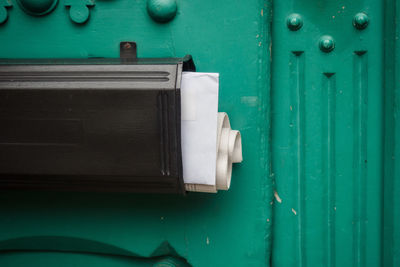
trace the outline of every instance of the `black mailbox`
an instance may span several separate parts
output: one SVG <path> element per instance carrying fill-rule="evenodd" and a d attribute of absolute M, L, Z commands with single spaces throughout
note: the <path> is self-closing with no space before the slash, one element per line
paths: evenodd
<path fill-rule="evenodd" d="M 180 84 L 182 70 L 195 71 L 191 56 L 183 58 L 173 59 L 125 59 L 51 60 L 2 60 L 0 67 L 0 189 L 30 189 L 53 190 L 149 192 L 184 193 L 180 132 Z"/>

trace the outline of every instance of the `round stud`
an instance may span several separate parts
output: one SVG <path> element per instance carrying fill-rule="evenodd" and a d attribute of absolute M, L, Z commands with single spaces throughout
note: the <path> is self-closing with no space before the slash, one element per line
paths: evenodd
<path fill-rule="evenodd" d="M 300 29 L 302 27 L 303 23 L 301 16 L 298 14 L 292 14 L 288 16 L 287 21 L 287 27 L 292 31 L 296 31 Z"/>
<path fill-rule="evenodd" d="M 356 28 L 360 30 L 364 29 L 368 26 L 369 22 L 369 18 L 366 13 L 360 12 L 362 13 L 357 13 L 354 17 L 353 22 L 353 26 Z"/>
<path fill-rule="evenodd" d="M 328 53 L 332 51 L 335 47 L 335 43 L 333 38 L 330 36 L 326 35 L 321 37 L 319 42 L 319 46 L 322 52 Z"/>
<path fill-rule="evenodd" d="M 58 2 L 58 0 L 17 0 L 18 3 L 24 12 L 31 15 L 38 16 L 46 15 L 47 14 L 54 10 Z"/>
<path fill-rule="evenodd" d="M 4 23 L 8 18 L 8 13 L 6 7 L 2 6 L 0 6 L 0 25 Z"/>
<path fill-rule="evenodd" d="M 177 5 L 176 0 L 148 0 L 147 3 L 147 11 L 151 18 L 157 22 L 164 23 L 169 21 L 173 19 L 175 16 L 177 12 Z"/>

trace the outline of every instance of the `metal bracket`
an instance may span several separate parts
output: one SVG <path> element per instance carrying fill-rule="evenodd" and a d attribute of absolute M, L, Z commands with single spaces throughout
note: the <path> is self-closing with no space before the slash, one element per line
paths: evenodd
<path fill-rule="evenodd" d="M 123 59 L 127 60 L 131 59 L 137 59 L 137 46 L 135 42 L 131 42 L 125 41 L 120 43 L 120 58 Z"/>

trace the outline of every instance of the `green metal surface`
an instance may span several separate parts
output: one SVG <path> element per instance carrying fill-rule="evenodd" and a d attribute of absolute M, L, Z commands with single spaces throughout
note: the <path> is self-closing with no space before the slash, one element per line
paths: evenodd
<path fill-rule="evenodd" d="M 41 267 L 54 266 L 65 267 L 76 266 L 99 267 L 97 266 L 106 267 L 128 267 L 137 266 L 150 267 L 148 266 L 157 267 L 183 267 L 190 266 L 182 260 L 175 259 L 170 257 L 162 258 L 143 259 L 109 255 L 99 254 L 91 254 L 56 252 L 11 252 L 4 254 L 0 254 L 0 261 L 3 266 L 30 266 Z"/>
<path fill-rule="evenodd" d="M 14 0 L 12 6 L 4 0 L 0 4 L 0 58 L 57 58 L 118 57 L 120 41 L 137 41 L 139 57 L 172 57 L 192 54 L 199 71 L 220 72 L 220 111 L 228 112 L 233 127 L 242 133 L 244 162 L 234 167 L 231 190 L 214 194 L 191 193 L 186 196 L 158 195 L 31 192 L 1 192 L 0 197 L 0 266 L 108 266 L 309 266 L 400 267 L 400 118 L 399 27 L 400 8 L 397 0 L 326 0 L 258 1 L 177 1 L 177 12 L 162 23 L 157 22 L 157 16 L 173 9 L 174 1 L 115 0 L 81 1 L 60 0 L 56 8 L 48 14 L 40 17 L 26 14 Z M 158 9 L 157 4 L 173 5 Z"/>
<path fill-rule="evenodd" d="M 276 186 L 274 210 L 272 265 L 277 267 L 294 266 L 364 266 L 399 266 L 399 199 L 400 191 L 399 178 L 399 111 L 398 56 L 395 48 L 398 47 L 398 30 L 395 26 L 399 15 L 396 1 L 318 1 L 275 1 L 273 11 L 273 57 L 271 102 L 272 106 L 272 171 Z M 295 32 L 287 28 L 286 18 L 294 12 L 303 18 L 303 27 Z"/>
<path fill-rule="evenodd" d="M 384 60 L 385 70 L 384 69 L 385 77 L 384 83 L 385 93 L 385 139 L 384 172 L 383 225 L 382 235 L 383 239 L 382 256 L 382 266 L 386 266 L 391 267 L 400 266 L 400 82 L 400 70 L 399 66 L 400 60 L 399 54 L 400 48 L 399 35 L 400 37 L 400 6 L 398 1 L 385 1 L 385 11 L 384 15 L 385 19 L 385 28 L 384 32 L 385 36 L 385 56 Z"/>
<path fill-rule="evenodd" d="M 220 111 L 228 112 L 233 127 L 241 131 L 244 145 L 244 162 L 234 167 L 231 187 L 229 191 L 216 194 L 191 193 L 186 196 L 157 195 L 20 192 L 1 192 L 0 197 L 0 266 L 55 266 L 73 266 L 127 266 L 151 266 L 159 256 L 169 255 L 175 259 L 183 256 L 191 266 L 269 266 L 270 242 L 272 184 L 269 178 L 268 128 L 269 78 L 269 38 L 270 4 L 266 1 L 177 1 L 178 12 L 171 22 L 161 24 L 156 22 L 148 15 L 146 1 L 140 0 L 96 1 L 95 6 L 90 6 L 90 16 L 84 25 L 71 21 L 67 1 L 60 0 L 56 8 L 45 16 L 31 16 L 22 11 L 16 3 L 8 11 L 8 20 L 0 26 L 0 58 L 55 58 L 118 57 L 120 41 L 137 41 L 139 57 L 172 57 L 192 54 L 199 72 L 220 72 Z M 150 258 L 145 263 L 139 262 L 141 258 Z"/>

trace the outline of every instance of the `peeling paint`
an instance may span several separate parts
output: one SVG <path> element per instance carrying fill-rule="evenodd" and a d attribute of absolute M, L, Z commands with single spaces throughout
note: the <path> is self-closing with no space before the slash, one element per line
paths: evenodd
<path fill-rule="evenodd" d="M 292 210 L 292 211 L 294 215 L 297 215 L 296 209 L 295 211 L 293 207 Z"/>
<path fill-rule="evenodd" d="M 278 191 L 274 191 L 274 196 L 277 202 L 282 203 L 282 200 L 279 196 L 277 192 Z"/>

